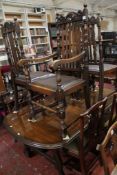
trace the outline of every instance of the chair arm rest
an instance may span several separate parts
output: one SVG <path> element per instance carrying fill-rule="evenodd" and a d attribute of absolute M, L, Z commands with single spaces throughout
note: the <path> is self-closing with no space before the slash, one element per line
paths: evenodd
<path fill-rule="evenodd" d="M 52 69 L 57 70 L 58 66 L 63 65 L 68 63 L 72 63 L 78 61 L 80 61 L 83 57 L 85 53 L 85 51 L 84 51 L 79 54 L 73 57 L 66 59 L 62 59 L 53 61 L 51 67 Z"/>
<path fill-rule="evenodd" d="M 41 58 L 27 59 L 21 59 L 18 61 L 18 65 L 21 66 L 28 65 L 30 63 L 42 63 L 54 57 L 56 54 L 54 54 Z"/>

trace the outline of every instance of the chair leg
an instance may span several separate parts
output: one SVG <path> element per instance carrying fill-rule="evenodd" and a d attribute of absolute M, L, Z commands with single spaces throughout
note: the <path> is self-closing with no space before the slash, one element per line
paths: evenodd
<path fill-rule="evenodd" d="M 56 163 L 56 167 L 59 173 L 59 175 L 65 175 L 63 168 L 63 166 L 61 158 L 59 151 L 60 150 L 55 150 L 55 155 L 54 155 Z"/>
<path fill-rule="evenodd" d="M 34 156 L 35 155 L 36 155 L 35 151 L 32 150 L 30 146 L 26 145 L 24 145 L 24 152 L 25 156 L 26 156 L 30 158 Z"/>
<path fill-rule="evenodd" d="M 84 88 L 84 94 L 86 107 L 88 110 L 90 107 L 90 102 L 91 104 L 90 99 L 90 89 L 88 85 L 85 85 Z"/>
<path fill-rule="evenodd" d="M 91 90 L 92 88 L 94 92 L 95 90 L 95 86 L 96 88 L 95 83 L 95 77 L 96 76 L 92 75 L 90 76 L 89 85 Z"/>
<path fill-rule="evenodd" d="M 35 114 L 34 107 L 32 103 L 32 98 L 31 93 L 28 89 L 28 98 L 29 112 L 29 119 L 27 120 L 34 122 L 36 121 Z"/>
<path fill-rule="evenodd" d="M 15 76 L 13 72 L 11 72 L 11 73 L 12 87 L 14 91 L 14 112 L 17 112 L 18 110 L 18 91 L 17 86 L 15 82 Z"/>
<path fill-rule="evenodd" d="M 17 86 L 18 85 L 14 84 L 14 99 L 15 97 L 14 106 L 14 111 L 18 111 L 18 93 Z"/>

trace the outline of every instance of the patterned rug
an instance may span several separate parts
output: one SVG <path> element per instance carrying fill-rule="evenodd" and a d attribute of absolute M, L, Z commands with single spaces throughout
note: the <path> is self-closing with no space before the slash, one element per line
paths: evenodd
<path fill-rule="evenodd" d="M 30 158 L 25 155 L 24 152 L 24 148 L 23 144 L 19 142 L 15 142 L 14 138 L 11 136 L 3 126 L 0 126 L 0 175 L 58 175 L 58 173 L 54 165 L 43 156 L 42 156 L 38 154 Z M 90 174 L 93 175 L 104 175 L 104 172 L 103 167 L 101 167 L 98 161 L 97 161 L 92 173 Z M 75 170 L 69 168 L 69 166 L 66 166 L 66 168 L 64 168 L 65 175 L 81 175 L 80 173 Z M 110 170 L 112 170 L 113 166 L 112 162 L 110 158 L 108 158 L 108 161 L 110 166 Z M 87 160 L 87 163 L 91 158 L 91 156 L 89 156 Z"/>
<path fill-rule="evenodd" d="M 38 154 L 30 158 L 25 155 L 24 152 L 24 147 L 22 143 L 16 142 L 15 141 L 13 137 L 7 132 L 5 128 L 1 126 L 0 129 L 0 175 L 58 175 L 58 173 L 54 165 L 45 158 L 43 158 L 45 157 Z M 67 169 L 65 169 L 65 174 L 70 175 L 79 175 L 79 173 L 74 171 L 71 171 Z"/>

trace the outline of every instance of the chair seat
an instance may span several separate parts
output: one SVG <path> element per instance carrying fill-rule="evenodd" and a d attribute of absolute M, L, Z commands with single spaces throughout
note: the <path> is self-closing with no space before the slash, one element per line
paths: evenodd
<path fill-rule="evenodd" d="M 31 75 L 31 83 L 29 83 L 29 88 L 31 88 L 31 90 L 37 91 L 49 95 L 48 93 L 52 93 L 56 92 L 57 85 L 56 84 L 56 75 L 52 73 L 46 72 L 42 72 L 38 71 L 40 72 L 36 72 L 32 74 Z M 72 90 L 76 90 L 80 88 L 84 85 L 85 81 L 81 79 L 75 78 L 77 77 L 63 75 L 61 76 L 62 80 L 62 89 L 67 93 L 72 93 Z M 26 85 L 26 80 L 24 75 L 20 75 L 20 76 L 16 78 L 16 83 L 22 85 L 20 84 L 25 85 Z"/>
<path fill-rule="evenodd" d="M 116 165 L 111 174 L 112 175 L 117 175 L 117 165 Z"/>
<path fill-rule="evenodd" d="M 31 72 L 30 74 L 31 82 L 36 81 L 34 80 L 42 79 L 43 77 L 43 79 L 51 76 L 55 76 L 55 74 L 48 72 L 38 71 L 36 72 Z M 20 75 L 17 77 L 17 81 L 18 80 L 25 82 L 26 82 L 26 79 L 24 75 Z"/>
<path fill-rule="evenodd" d="M 105 73 L 111 72 L 117 70 L 117 65 L 109 64 L 104 64 L 104 73 Z M 99 66 L 100 65 L 89 65 L 89 72 L 96 74 L 99 74 L 99 69 L 100 71 Z"/>

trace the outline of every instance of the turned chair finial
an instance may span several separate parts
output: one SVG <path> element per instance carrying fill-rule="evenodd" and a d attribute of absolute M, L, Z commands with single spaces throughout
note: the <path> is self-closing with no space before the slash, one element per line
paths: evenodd
<path fill-rule="evenodd" d="M 87 4 L 84 4 L 83 15 L 85 18 L 86 19 L 88 19 L 88 13 Z"/>

